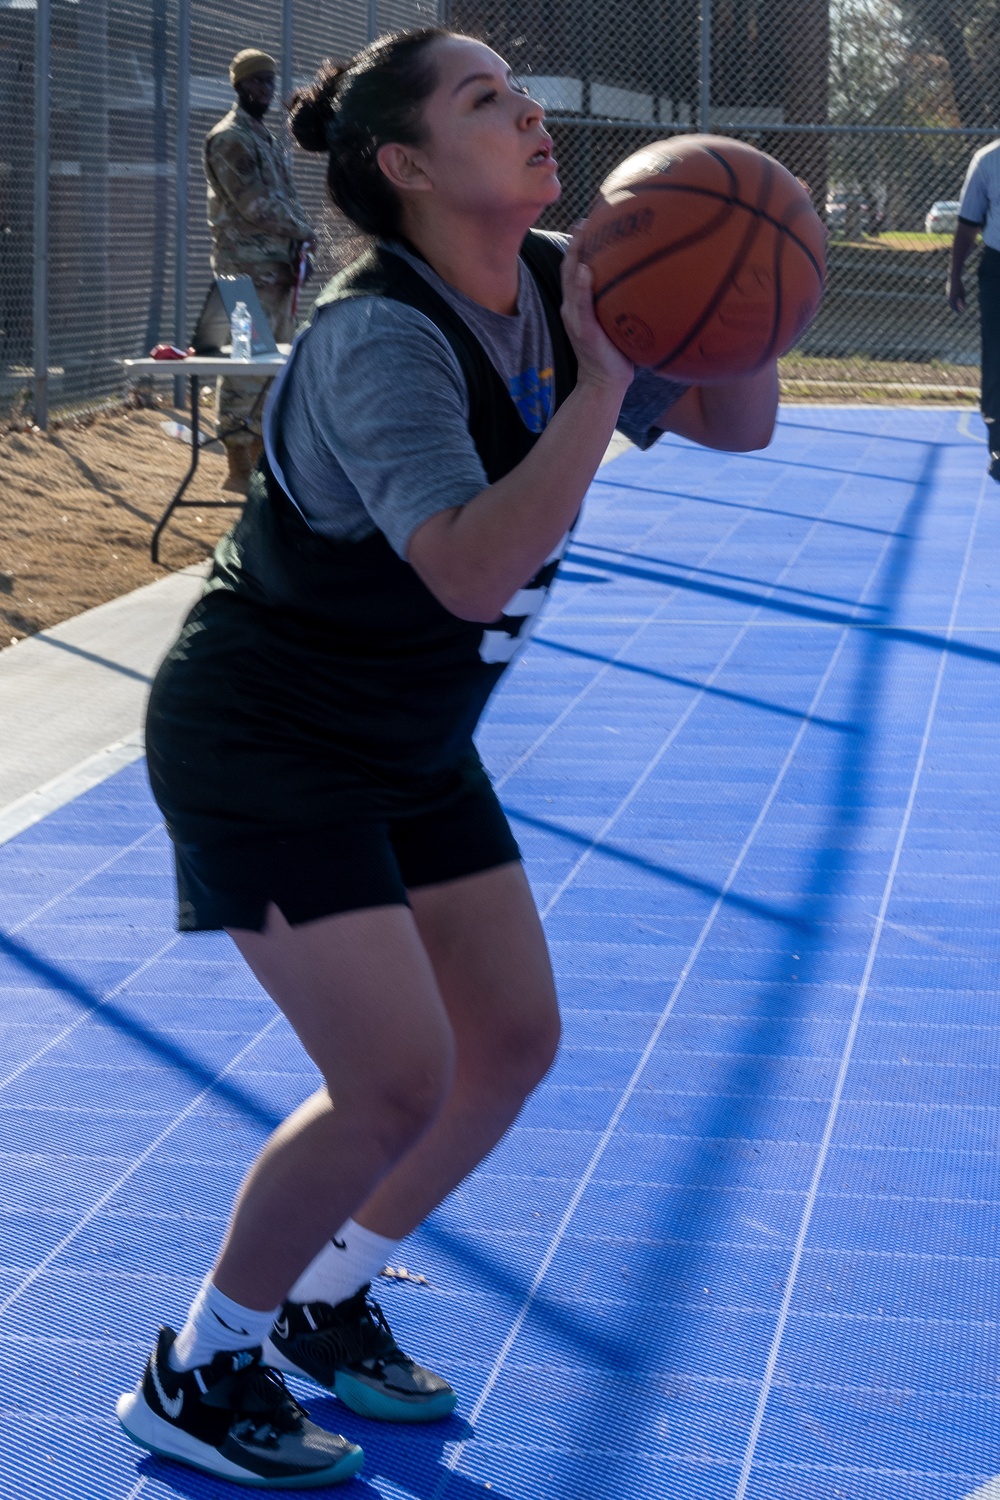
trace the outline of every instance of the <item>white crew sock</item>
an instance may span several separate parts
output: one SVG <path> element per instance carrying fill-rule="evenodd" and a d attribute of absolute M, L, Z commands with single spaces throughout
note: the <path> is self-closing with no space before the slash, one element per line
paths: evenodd
<path fill-rule="evenodd" d="M 220 1292 L 208 1276 L 203 1283 L 170 1352 L 170 1364 L 176 1370 L 187 1370 L 210 1363 L 217 1353 L 253 1348 L 261 1345 L 280 1309 L 263 1312 L 240 1305 Z"/>
<path fill-rule="evenodd" d="M 288 1294 L 288 1300 L 297 1303 L 321 1302 L 334 1305 L 350 1297 L 377 1275 L 390 1260 L 400 1241 L 380 1236 L 349 1219 L 323 1248 L 298 1279 Z"/>

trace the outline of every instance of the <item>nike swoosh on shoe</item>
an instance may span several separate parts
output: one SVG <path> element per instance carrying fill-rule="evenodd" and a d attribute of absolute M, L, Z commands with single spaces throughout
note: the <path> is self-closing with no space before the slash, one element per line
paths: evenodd
<path fill-rule="evenodd" d="M 184 1394 L 183 1389 L 179 1389 L 177 1395 L 172 1398 L 167 1395 L 164 1389 L 159 1376 L 155 1354 L 150 1362 L 150 1373 L 157 1397 L 167 1416 L 172 1420 L 177 1420 L 182 1410 L 184 1401 Z"/>

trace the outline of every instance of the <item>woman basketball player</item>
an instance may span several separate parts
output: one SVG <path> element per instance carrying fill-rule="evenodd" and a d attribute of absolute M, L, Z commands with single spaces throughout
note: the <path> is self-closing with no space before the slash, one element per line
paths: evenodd
<path fill-rule="evenodd" d="M 645 448 L 666 430 L 731 451 L 765 446 L 773 428 L 777 387 L 774 366 L 736 382 L 688 390 L 634 369 L 599 329 L 577 245 L 530 229 L 561 191 L 542 110 L 488 45 L 441 29 L 382 38 L 342 68 L 327 65 L 291 106 L 292 128 L 302 147 L 326 153 L 332 200 L 375 243 L 327 288 L 268 403 L 264 456 L 242 519 L 218 548 L 210 581 L 156 679 L 148 715 L 150 779 L 176 848 L 181 929 L 225 929 L 320 1071 L 323 1085 L 277 1129 L 245 1176 L 220 1253 L 178 1334 L 164 1327 L 137 1389 L 118 1401 L 119 1420 L 140 1445 L 241 1484 L 285 1489 L 327 1485 L 357 1472 L 362 1450 L 311 1422 L 276 1371 L 304 1372 L 367 1417 L 414 1422 L 447 1416 L 458 1399 L 448 1383 L 402 1353 L 368 1287 L 397 1245 L 495 1147 L 553 1061 L 560 1026 L 546 946 L 516 845 L 471 740 L 490 691 L 529 630 L 615 426 Z"/>

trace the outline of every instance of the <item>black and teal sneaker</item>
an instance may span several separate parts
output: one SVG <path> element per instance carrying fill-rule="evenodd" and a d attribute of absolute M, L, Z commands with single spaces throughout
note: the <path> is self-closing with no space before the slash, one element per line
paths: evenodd
<path fill-rule="evenodd" d="M 263 1346 L 263 1361 L 282 1371 L 308 1377 L 333 1392 L 354 1412 L 374 1420 L 413 1423 L 437 1421 L 450 1415 L 457 1403 L 457 1394 L 446 1380 L 415 1363 L 398 1347 L 381 1307 L 370 1297 L 370 1284 L 366 1284 L 358 1293 L 335 1306 L 320 1302 L 285 1303 Z"/>
<path fill-rule="evenodd" d="M 280 1376 L 262 1364 L 260 1349 L 217 1354 L 210 1364 L 183 1372 L 174 1371 L 167 1357 L 176 1337 L 172 1329 L 163 1327 L 138 1388 L 118 1398 L 116 1414 L 127 1435 L 142 1448 L 243 1486 L 277 1489 L 316 1488 L 340 1483 L 354 1476 L 363 1464 L 362 1448 L 314 1424 L 291 1395 Z"/>

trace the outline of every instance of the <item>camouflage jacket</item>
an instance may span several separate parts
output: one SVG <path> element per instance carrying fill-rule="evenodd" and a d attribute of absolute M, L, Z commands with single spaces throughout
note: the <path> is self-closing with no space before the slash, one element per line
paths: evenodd
<path fill-rule="evenodd" d="M 297 263 L 300 242 L 313 235 L 293 183 L 288 151 L 282 142 L 237 103 L 212 129 L 205 138 L 203 162 L 207 185 L 208 220 L 212 239 L 212 263 L 215 273 L 251 268 L 264 262 Z"/>

